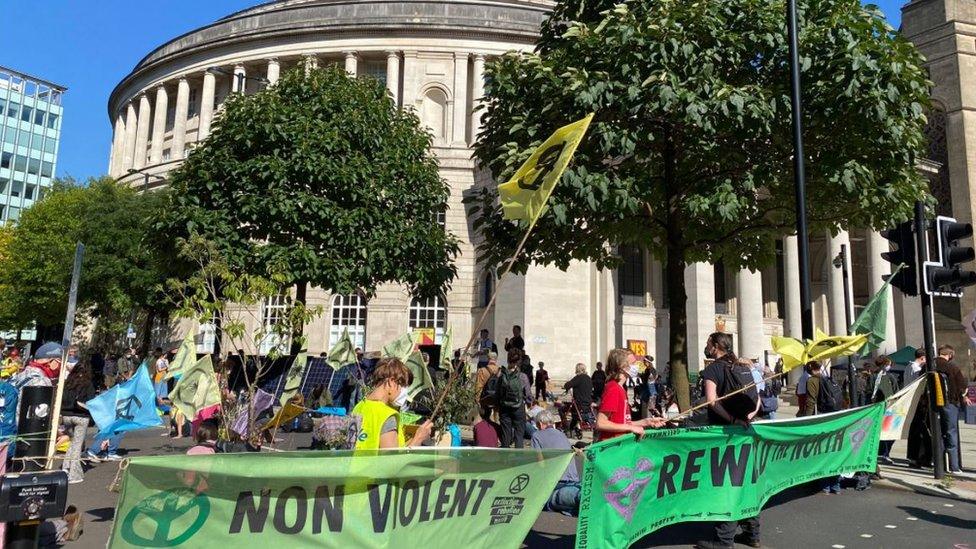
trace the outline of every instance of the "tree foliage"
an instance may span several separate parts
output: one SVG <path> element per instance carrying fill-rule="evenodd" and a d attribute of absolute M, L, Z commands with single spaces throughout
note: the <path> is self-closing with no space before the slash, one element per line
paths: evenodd
<path fill-rule="evenodd" d="M 671 363 L 677 384 L 686 379 L 684 267 L 691 262 L 722 261 L 729 268 L 757 268 L 773 262 L 776 238 L 791 232 L 795 224 L 788 52 L 784 2 L 760 0 L 692 1 L 664 0 L 597 1 L 565 0 L 556 5 L 534 53 L 505 55 L 487 67 L 485 122 L 475 155 L 503 181 L 553 129 L 595 111 L 595 119 L 571 166 L 553 194 L 550 211 L 540 221 L 518 269 L 534 262 L 566 268 L 571 260 L 594 260 L 600 268 L 618 266 L 620 245 L 642 245 L 664 261 L 670 309 Z M 799 17 L 808 208 L 811 233 L 858 227 L 882 228 L 909 216 L 913 202 L 928 193 L 914 164 L 923 152 L 928 86 L 919 53 L 892 30 L 875 7 L 862 7 L 857 0 L 808 0 L 799 2 Z M 502 220 L 492 187 L 469 200 L 485 239 L 478 252 L 491 264 L 501 261 L 519 238 L 521 229 Z M 688 393 L 678 390 L 684 407 Z"/>
<path fill-rule="evenodd" d="M 134 309 L 160 306 L 162 284 L 165 280 L 164 262 L 148 244 L 152 225 L 160 215 L 165 193 L 140 194 L 110 178 L 98 178 L 81 185 L 71 180 L 58 181 L 44 198 L 22 213 L 18 224 L 4 229 L 10 236 L 3 250 L 4 267 L 0 272 L 0 326 L 13 330 L 29 327 L 33 321 L 43 325 L 55 325 L 64 322 L 76 242 L 82 242 L 86 247 L 79 289 L 79 310 L 86 310 L 94 318 L 108 320 L 128 317 Z"/>
<path fill-rule="evenodd" d="M 436 213 L 443 211 L 450 191 L 439 175 L 436 159 L 430 154 L 431 138 L 412 112 L 397 110 L 381 83 L 369 78 L 350 78 L 339 68 L 291 71 L 266 90 L 249 96 L 235 95 L 227 101 L 210 137 L 172 175 L 173 198 L 169 217 L 163 225 L 169 234 L 182 235 L 198 234 L 215 244 L 234 270 L 267 277 L 274 270 L 290 284 L 312 284 L 336 293 L 371 292 L 382 282 L 400 282 L 419 294 L 435 294 L 445 290 L 457 272 L 452 261 L 458 252 L 457 240 L 437 222 Z"/>

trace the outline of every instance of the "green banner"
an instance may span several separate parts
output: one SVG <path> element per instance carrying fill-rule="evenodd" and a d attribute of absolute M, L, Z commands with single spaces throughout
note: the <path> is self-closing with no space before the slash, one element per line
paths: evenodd
<path fill-rule="evenodd" d="M 808 481 L 849 472 L 875 471 L 880 429 L 885 404 L 879 404 L 821 416 L 757 423 L 748 428 L 725 426 L 649 431 L 639 443 L 630 435 L 590 446 L 584 468 L 580 516 L 575 547 L 627 547 L 659 528 L 679 522 L 735 520 L 755 516 L 771 496 L 785 489 Z"/>
<path fill-rule="evenodd" d="M 459 448 L 365 452 L 297 452 L 187 456 L 158 456 L 132 459 L 125 471 L 110 547 L 307 547 L 519 547 L 573 456 L 572 452 Z"/>

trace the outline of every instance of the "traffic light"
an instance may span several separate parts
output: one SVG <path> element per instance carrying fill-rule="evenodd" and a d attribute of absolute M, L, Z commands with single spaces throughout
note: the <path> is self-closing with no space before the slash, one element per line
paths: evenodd
<path fill-rule="evenodd" d="M 885 275 L 883 278 L 906 295 L 913 296 L 918 296 L 916 248 L 913 230 L 913 225 L 911 221 L 906 221 L 891 229 L 887 229 L 880 232 L 883 237 L 892 242 L 892 250 L 881 254 L 881 257 L 893 265 L 893 271 L 899 265 L 904 265 L 895 275 Z"/>
<path fill-rule="evenodd" d="M 968 223 L 958 223 L 955 219 L 939 215 L 936 219 L 936 231 L 938 251 L 938 262 L 926 262 L 925 282 L 927 291 L 935 295 L 959 297 L 964 287 L 976 284 L 976 272 L 961 269 L 961 265 L 972 261 L 976 256 L 972 247 L 959 245 L 959 240 L 971 237 L 973 233 L 972 225 Z"/>

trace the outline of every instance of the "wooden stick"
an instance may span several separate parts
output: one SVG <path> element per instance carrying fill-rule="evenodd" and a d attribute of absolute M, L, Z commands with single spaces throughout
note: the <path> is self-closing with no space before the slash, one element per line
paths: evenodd
<path fill-rule="evenodd" d="M 460 356 L 462 364 L 466 365 L 467 359 L 469 355 L 470 349 L 486 319 L 489 312 L 495 303 L 500 286 L 497 282 L 490 299 L 474 328 L 470 337 Z M 499 282 L 507 275 L 511 272 L 515 262 L 523 250 L 532 231 L 538 219 L 538 215 L 531 223 L 522 238 L 513 254 L 508 261 L 505 269 L 502 274 L 497 278 Z M 446 387 L 439 397 L 430 417 L 432 420 L 436 418 L 439 411 L 448 392 L 452 389 L 461 368 L 453 368 Z"/>
<path fill-rule="evenodd" d="M 769 377 L 759 382 L 754 382 L 739 389 L 722 396 L 713 401 L 703 403 L 693 407 L 673 418 L 669 419 L 669 421 L 674 421 L 688 417 L 694 412 L 717 402 L 724 400 L 729 397 L 747 390 L 758 385 L 758 383 L 763 383 L 784 375 L 788 373 L 788 371 L 783 371 L 785 372 L 776 373 Z"/>

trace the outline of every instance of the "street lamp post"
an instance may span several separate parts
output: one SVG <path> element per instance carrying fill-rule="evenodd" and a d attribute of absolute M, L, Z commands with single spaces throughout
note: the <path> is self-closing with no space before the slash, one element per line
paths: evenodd
<path fill-rule="evenodd" d="M 841 249 L 837 256 L 833 259 L 833 267 L 842 269 L 845 320 L 848 335 L 850 335 L 850 331 L 853 320 L 853 314 L 851 301 L 850 282 L 847 259 L 847 244 L 841 244 Z M 851 408 L 856 407 L 855 396 L 855 382 L 854 378 L 856 373 L 853 363 L 852 357 L 848 355 L 847 362 L 848 396 Z"/>
<path fill-rule="evenodd" d="M 808 238 L 805 199 L 805 174 L 801 119 L 802 105 L 800 93 L 800 69 L 798 57 L 798 48 L 796 6 L 796 0 L 787 0 L 787 20 L 790 62 L 791 87 L 792 125 L 794 152 L 793 156 L 795 187 L 797 244 L 800 281 L 799 282 L 802 336 L 805 339 L 813 339 L 813 316 L 810 283 Z"/>
<path fill-rule="evenodd" d="M 248 80 L 263 84 L 270 84 L 270 81 L 263 77 L 252 77 L 242 73 L 231 71 L 221 67 L 212 67 L 206 70 L 213 74 L 221 74 L 231 76 L 237 80 L 237 89 L 239 93 L 244 93 L 244 83 Z"/>

